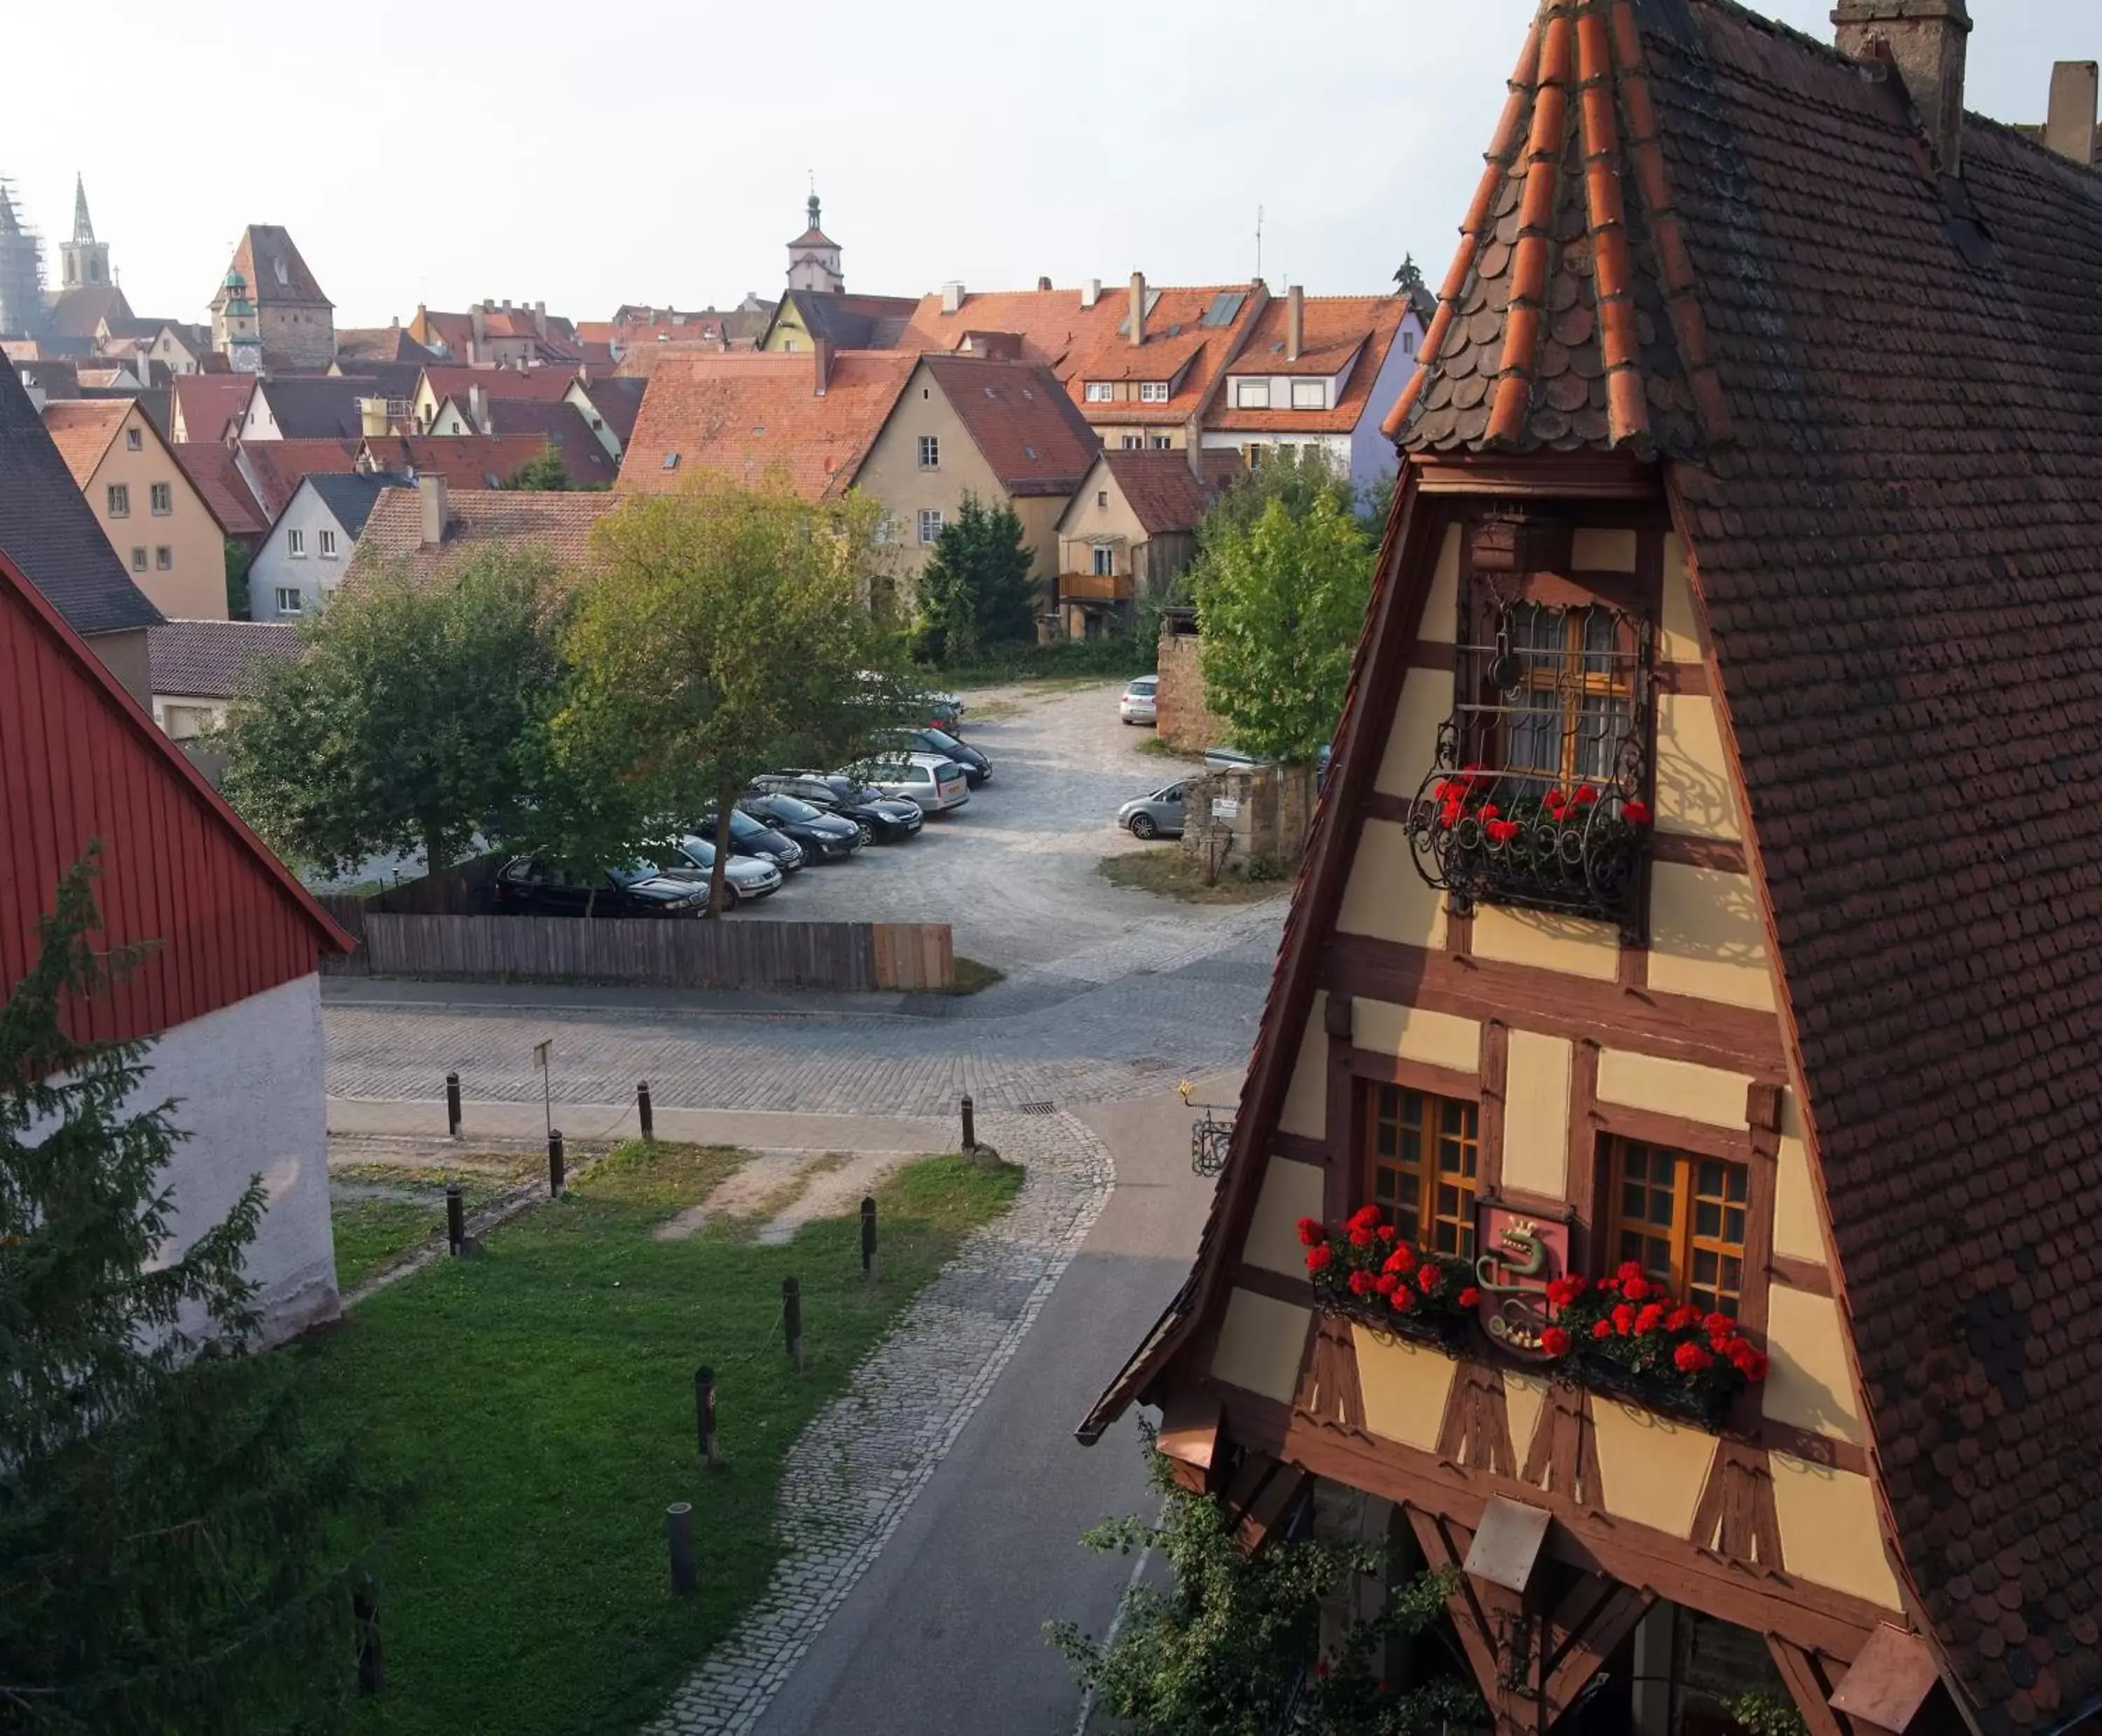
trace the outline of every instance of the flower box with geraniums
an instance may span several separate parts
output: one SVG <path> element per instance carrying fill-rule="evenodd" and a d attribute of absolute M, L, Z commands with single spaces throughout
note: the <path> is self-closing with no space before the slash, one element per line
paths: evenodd
<path fill-rule="evenodd" d="M 1381 1223 L 1379 1210 L 1368 1203 L 1333 1232 L 1312 1217 L 1300 1220 L 1297 1228 L 1319 1307 L 1326 1313 L 1345 1316 L 1373 1328 L 1457 1351 L 1464 1343 L 1479 1298 L 1470 1264 L 1464 1259 L 1415 1248 L 1400 1239 L 1395 1225 Z"/>
<path fill-rule="evenodd" d="M 1547 1288 L 1552 1322 L 1542 1334 L 1541 1348 L 1559 1363 L 1558 1372 L 1572 1383 L 1713 1430 L 1720 1428 L 1737 1393 L 1766 1378 L 1767 1357 L 1745 1339 L 1732 1317 L 1677 1300 L 1630 1260 L 1609 1277 L 1594 1282 L 1578 1273 L 1554 1279 Z"/>

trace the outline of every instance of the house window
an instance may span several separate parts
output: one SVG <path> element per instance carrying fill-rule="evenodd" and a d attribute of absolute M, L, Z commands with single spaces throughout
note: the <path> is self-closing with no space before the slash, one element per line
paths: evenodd
<path fill-rule="evenodd" d="M 281 615 L 297 615 L 304 613 L 304 598 L 302 591 L 297 587 L 280 586 L 275 588 L 276 611 Z"/>
<path fill-rule="evenodd" d="M 1235 407 L 1242 409 L 1267 409 L 1270 405 L 1270 383 L 1266 379 L 1240 379 L 1234 382 Z"/>
<path fill-rule="evenodd" d="M 1100 577 L 1113 576 L 1115 569 L 1115 553 L 1113 546 L 1106 544 L 1095 544 L 1092 548 L 1093 574 Z"/>
<path fill-rule="evenodd" d="M 1155 434 L 1149 436 L 1148 446 L 1153 450 L 1172 450 L 1172 442 L 1169 436 L 1164 434 Z"/>
<path fill-rule="evenodd" d="M 1475 1253 L 1475 1200 L 1479 1174 L 1479 1106 L 1473 1102 L 1441 1097 L 1389 1083 L 1367 1083 L 1367 1196 L 1407 1242 L 1468 1259 Z"/>
<path fill-rule="evenodd" d="M 940 509 L 920 509 L 918 514 L 919 542 L 924 545 L 931 545 L 938 540 L 943 527 L 943 514 Z"/>
<path fill-rule="evenodd" d="M 1415 335 L 1412 331 L 1404 330 L 1401 334 L 1401 344 L 1404 355 L 1412 355 L 1415 352 L 1416 343 Z"/>
<path fill-rule="evenodd" d="M 1136 433 L 1124 434 L 1120 438 L 1120 450 L 1135 450 L 1142 449 L 1143 445 L 1142 436 Z"/>
<path fill-rule="evenodd" d="M 143 443 L 142 431 L 135 427 L 126 429 L 126 446 L 127 450 L 135 452 L 142 450 Z"/>
<path fill-rule="evenodd" d="M 1086 382 L 1084 395 L 1087 402 L 1107 402 L 1111 401 L 1112 394 L 1111 383 L 1106 381 L 1092 381 Z"/>
<path fill-rule="evenodd" d="M 337 534 L 335 529 L 324 528 L 318 531 L 319 554 L 322 559 L 335 559 L 337 555 Z"/>
<path fill-rule="evenodd" d="M 1140 383 L 1139 396 L 1141 402 L 1155 403 L 1166 403 L 1170 397 L 1169 382 L 1147 381 Z"/>
<path fill-rule="evenodd" d="M 662 468 L 667 472 L 677 469 L 680 460 L 680 454 L 676 450 L 665 452 L 662 463 Z"/>
<path fill-rule="evenodd" d="M 1563 785 L 1613 776 L 1618 746 L 1627 732 L 1631 717 L 1633 667 L 1621 650 L 1618 617 L 1603 607 L 1564 609 L 1528 603 L 1510 611 L 1510 632 L 1519 666 L 1514 708 L 1507 715 L 1505 764 L 1511 769 L 1545 774 L 1545 781 Z"/>
<path fill-rule="evenodd" d="M 135 546 L 131 549 L 130 563 L 132 572 L 143 574 L 148 569 L 147 549 L 142 546 Z"/>
<path fill-rule="evenodd" d="M 172 490 L 171 483 L 157 482 L 149 485 L 149 507 L 151 513 L 155 516 L 169 516 L 172 510 Z"/>
<path fill-rule="evenodd" d="M 894 534 L 894 521 L 888 512 L 879 515 L 873 522 L 871 534 L 871 542 L 879 544 L 889 544 L 893 540 Z"/>
<path fill-rule="evenodd" d="M 1107 489 L 1098 490 L 1097 501 L 1098 509 L 1107 509 L 1109 503 L 1109 496 Z"/>
<path fill-rule="evenodd" d="M 1322 410 L 1327 407 L 1327 383 L 1323 380 L 1294 379 L 1291 384 L 1291 406 L 1295 410 Z"/>
<path fill-rule="evenodd" d="M 1660 1283 L 1705 1311 L 1736 1314 L 1741 1298 L 1749 1175 L 1745 1165 L 1633 1140 L 1612 1140 L 1612 1194 L 1608 1246 L 1613 1264 L 1633 1260 Z"/>
<path fill-rule="evenodd" d="M 129 510 L 129 494 L 128 484 L 112 484 L 106 487 L 106 502 L 108 515 L 112 517 L 120 518 L 128 516 Z"/>
<path fill-rule="evenodd" d="M 171 546 L 167 545 L 159 545 L 155 547 L 154 565 L 157 570 L 171 570 L 173 563 Z"/>
<path fill-rule="evenodd" d="M 917 441 L 918 465 L 920 469 L 931 470 L 939 468 L 939 444 L 938 436 L 920 436 Z"/>
<path fill-rule="evenodd" d="M 305 554 L 304 531 L 299 529 L 288 529 L 286 534 L 286 548 L 288 555 L 294 558 L 304 558 Z"/>

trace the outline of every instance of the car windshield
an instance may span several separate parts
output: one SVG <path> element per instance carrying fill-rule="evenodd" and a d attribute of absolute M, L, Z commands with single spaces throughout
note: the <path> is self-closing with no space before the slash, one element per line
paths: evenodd
<path fill-rule="evenodd" d="M 696 835 L 690 835 L 683 839 L 668 852 L 684 858 L 692 865 L 705 869 L 712 867 L 715 857 L 714 845 L 709 839 Z"/>
<path fill-rule="evenodd" d="M 629 888 L 644 881 L 658 878 L 662 871 L 657 864 L 645 861 L 639 861 L 629 865 L 609 870 L 609 878 L 623 888 Z"/>
<path fill-rule="evenodd" d="M 792 796 L 777 794 L 766 798 L 764 811 L 774 818 L 791 822 L 806 822 L 823 817 L 821 811 L 807 803 Z"/>
<path fill-rule="evenodd" d="M 1133 680 L 1129 686 L 1128 692 L 1133 696 L 1149 697 L 1155 692 L 1155 682 L 1152 678 Z"/>
<path fill-rule="evenodd" d="M 920 733 L 921 738 L 931 743 L 935 749 L 942 753 L 952 755 L 963 751 L 963 744 L 941 729 L 930 727 Z"/>

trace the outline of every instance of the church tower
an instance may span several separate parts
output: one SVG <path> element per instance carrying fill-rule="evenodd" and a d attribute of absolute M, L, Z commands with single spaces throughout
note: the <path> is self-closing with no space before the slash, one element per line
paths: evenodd
<path fill-rule="evenodd" d="M 111 281 L 108 243 L 95 240 L 86 199 L 82 178 L 77 173 L 75 210 L 72 239 L 61 245 L 61 290 L 103 286 Z"/>
<path fill-rule="evenodd" d="M 33 229 L 25 228 L 18 219 L 12 204 L 11 184 L 0 179 L 0 337 L 34 338 L 42 331 L 46 318 L 41 242 Z"/>
<path fill-rule="evenodd" d="M 788 244 L 789 262 L 787 277 L 787 288 L 837 293 L 845 290 L 840 247 L 823 233 L 820 226 L 820 201 L 814 190 L 808 199 L 808 227 L 804 233 Z"/>

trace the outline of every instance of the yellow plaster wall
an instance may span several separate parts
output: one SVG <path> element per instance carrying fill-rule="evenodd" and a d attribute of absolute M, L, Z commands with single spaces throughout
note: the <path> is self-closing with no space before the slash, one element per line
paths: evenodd
<path fill-rule="evenodd" d="M 1738 803 L 1713 699 L 1707 696 L 1664 693 L 1656 698 L 1655 798 L 1654 811 L 1657 826 L 1663 830 L 1718 839 L 1736 839 L 1741 836 Z"/>
<path fill-rule="evenodd" d="M 1774 1247 L 1778 1255 L 1826 1264 L 1827 1255 L 1800 1114 L 1793 1092 L 1783 1092 L 1776 1180 Z"/>
<path fill-rule="evenodd" d="M 1700 1430 L 1676 1424 L 1647 1410 L 1594 1396 L 1590 1407 L 1599 1472 L 1608 1510 L 1614 1515 L 1679 1538 L 1688 1535 L 1716 1448 L 1716 1438 Z"/>
<path fill-rule="evenodd" d="M 1634 529 L 1576 529 L 1572 541 L 1572 565 L 1581 570 L 1599 570 L 1633 573 L 1637 568 L 1638 534 Z"/>
<path fill-rule="evenodd" d="M 1420 639 L 1441 644 L 1456 643 L 1457 627 L 1457 580 L 1461 547 L 1461 529 L 1457 525 L 1448 527 L 1441 544 L 1418 634 Z"/>
<path fill-rule="evenodd" d="M 1273 1156 L 1269 1161 L 1243 1251 L 1243 1259 L 1250 1264 L 1297 1278 L 1306 1276 L 1305 1252 L 1296 1231 L 1300 1219 L 1323 1217 L 1324 1171 L 1318 1166 Z"/>
<path fill-rule="evenodd" d="M 1569 1137 L 1569 1103 L 1574 1045 L 1567 1039 L 1514 1029 L 1509 1037 L 1502 1165 L 1502 1180 L 1510 1186 L 1558 1198 L 1565 1195 Z"/>
<path fill-rule="evenodd" d="M 1654 862 L 1651 876 L 1651 930 L 1647 985 L 1656 990 L 1771 1012 L 1776 1005 L 1764 927 L 1750 875 L 1668 862 Z"/>
<path fill-rule="evenodd" d="M 1285 1403 L 1291 1402 L 1297 1388 L 1312 1311 L 1236 1287 L 1229 1297 L 1211 1367 L 1212 1375 L 1227 1383 Z"/>
<path fill-rule="evenodd" d="M 1429 1451 L 1435 1449 L 1458 1364 L 1443 1353 L 1398 1339 L 1375 1336 L 1363 1326 L 1352 1326 L 1368 1429 L 1382 1437 Z"/>
<path fill-rule="evenodd" d="M 1439 728 L 1452 713 L 1454 679 L 1449 671 L 1413 669 L 1408 670 L 1376 780 L 1376 788 L 1383 793 L 1409 798 L 1416 796 L 1435 760 Z"/>
<path fill-rule="evenodd" d="M 1896 1611 L 1901 1608 L 1898 1588 L 1884 1552 L 1870 1481 L 1865 1476 L 1810 1464 L 1783 1453 L 1769 1455 L 1785 1570 L 1790 1574 Z"/>
<path fill-rule="evenodd" d="M 1353 1045 L 1358 1048 L 1474 1074 L 1479 1066 L 1482 1027 L 1478 1021 L 1425 1009 L 1408 1008 L 1381 1001 L 1358 999 L 1352 1001 Z"/>
<path fill-rule="evenodd" d="M 1607 923 L 1554 913 L 1483 904 L 1477 906 L 1475 915 L 1473 950 L 1476 955 L 1608 981 L 1616 979 L 1620 946 L 1616 931 Z"/>
<path fill-rule="evenodd" d="M 1294 1070 L 1279 1118 L 1279 1128 L 1285 1132 L 1311 1138 L 1323 1138 L 1326 1132 L 1326 1037 L 1324 1025 L 1327 992 L 1317 990 L 1302 1039 Z"/>
<path fill-rule="evenodd" d="M 1661 616 L 1658 658 L 1665 662 L 1698 662 L 1701 656 L 1698 627 L 1683 541 L 1675 533 L 1665 536 L 1663 550 Z"/>
<path fill-rule="evenodd" d="M 1399 824 L 1370 818 L 1364 824 L 1337 922 L 1337 930 L 1437 950 L 1444 946 L 1446 919 L 1443 897 L 1424 880 L 1413 864 L 1405 830 Z"/>
<path fill-rule="evenodd" d="M 1522 1469 L 1548 1398 L 1548 1383 L 1545 1377 L 1506 1369 L 1503 1376 L 1508 1431 L 1517 1466 Z"/>
<path fill-rule="evenodd" d="M 1769 1287 L 1767 1344 L 1771 1365 L 1763 1390 L 1763 1408 L 1766 1416 L 1815 1433 L 1862 1444 L 1865 1437 L 1853 1393 L 1843 1327 L 1837 1301 L 1776 1283 Z"/>
<path fill-rule="evenodd" d="M 1605 1049 L 1600 1054 L 1597 1095 L 1601 1101 L 1691 1118 L 1718 1127 L 1741 1128 L 1746 1126 L 1745 1117 L 1750 1076 L 1714 1068 L 1625 1051 Z"/>

